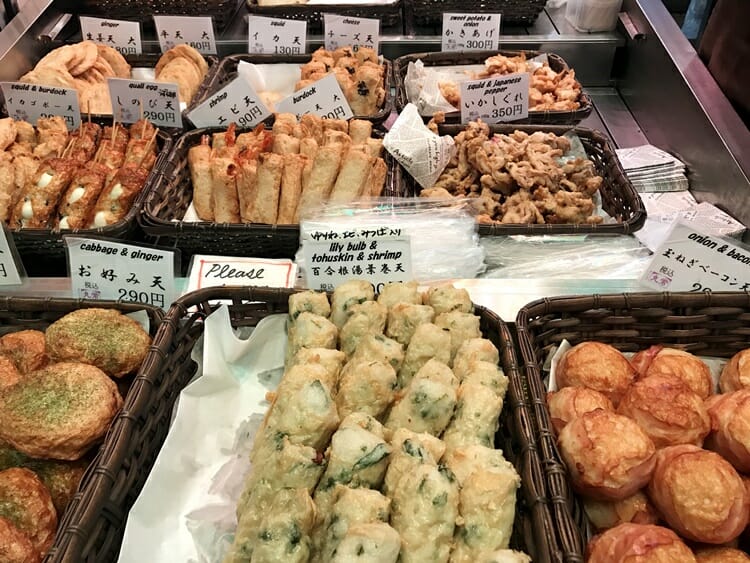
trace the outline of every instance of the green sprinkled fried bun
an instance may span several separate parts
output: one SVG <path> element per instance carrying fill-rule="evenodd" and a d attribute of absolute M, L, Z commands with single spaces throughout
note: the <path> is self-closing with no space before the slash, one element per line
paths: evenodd
<path fill-rule="evenodd" d="M 88 449 L 103 437 L 112 419 L 121 407 L 123 402 L 116 385 L 105 373 L 93 366 L 81 363 L 63 362 L 50 365 L 29 375 L 16 385 L 0 391 L 0 438 L 21 452 L 32 457 L 65 460 L 76 460 L 82 457 Z"/>
<path fill-rule="evenodd" d="M 9 520 L 0 516 L 0 561 L 7 563 L 39 563 L 41 557 L 34 547 L 29 537 Z"/>
<path fill-rule="evenodd" d="M 46 343 L 48 354 L 52 361 L 73 361 L 91 364 L 113 377 L 121 377 L 137 370 L 147 354 L 151 340 L 149 336 L 138 323 L 116 310 L 108 309 L 91 308 L 78 310 L 63 317 L 48 327 L 46 334 Z"/>
<path fill-rule="evenodd" d="M 41 554 L 45 554 L 52 545 L 58 522 L 57 515 L 49 493 L 44 485 L 34 473 L 26 469 L 20 468 L 13 468 L 0 472 L 0 517 L 5 518 L 19 530 L 27 535 L 35 549 Z"/>

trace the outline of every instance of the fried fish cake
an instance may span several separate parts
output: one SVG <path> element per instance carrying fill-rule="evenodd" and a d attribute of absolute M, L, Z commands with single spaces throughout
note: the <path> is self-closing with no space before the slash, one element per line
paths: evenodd
<path fill-rule="evenodd" d="M 37 563 L 41 560 L 39 554 L 34 547 L 29 537 L 15 526 L 11 521 L 6 518 L 0 517 L 0 560 L 4 563 Z"/>
<path fill-rule="evenodd" d="M 149 336 L 138 323 L 118 311 L 111 309 L 90 308 L 78 310 L 63 317 L 48 327 L 46 334 L 46 343 L 49 356 L 54 361 L 75 361 L 93 365 L 113 377 L 121 377 L 138 369 L 147 354 L 151 340 Z"/>
<path fill-rule="evenodd" d="M 0 338 L 0 354 L 8 357 L 14 362 L 19 372 L 23 374 L 40 369 L 48 363 L 48 359 L 45 350 L 45 333 L 35 330 L 23 330 L 16 332 L 8 333 Z"/>
<path fill-rule="evenodd" d="M 71 362 L 60 362 L 34 372 L 17 384 L 0 392 L 0 438 L 18 450 L 32 457 L 74 461 L 80 459 L 90 447 L 102 438 L 114 416 L 119 411 L 123 402 L 116 385 L 106 374 L 94 366 Z"/>
<path fill-rule="evenodd" d="M 32 471 L 22 468 L 12 468 L 0 472 L 0 517 L 7 519 L 21 531 L 27 535 L 35 549 L 41 554 L 45 554 L 52 544 L 58 523 L 57 516 L 50 494 L 42 482 Z"/>
<path fill-rule="evenodd" d="M 9 444 L 0 440 L 0 472 L 10 468 L 19 467 L 23 467 L 26 461 L 28 461 L 30 458 L 24 454 L 18 451 Z"/>
<path fill-rule="evenodd" d="M 14 362 L 8 357 L 0 354 L 0 389 L 14 385 L 20 380 L 21 376 Z"/>

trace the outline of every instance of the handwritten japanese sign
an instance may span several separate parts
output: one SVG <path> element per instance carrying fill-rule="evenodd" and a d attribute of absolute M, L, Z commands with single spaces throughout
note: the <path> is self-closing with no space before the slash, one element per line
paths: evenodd
<path fill-rule="evenodd" d="M 279 260 L 203 255 L 195 255 L 192 260 L 187 287 L 188 292 L 207 287 L 213 287 L 227 285 L 260 286 L 290 288 L 295 286 L 297 267 L 293 261 L 286 259 Z"/>
<path fill-rule="evenodd" d="M 132 245 L 106 240 L 64 236 L 67 249 L 69 268 L 72 285 L 72 297 L 99 300 L 109 299 L 144 303 L 163 308 L 169 307 L 176 297 L 174 251 Z"/>
<path fill-rule="evenodd" d="M 114 48 L 124 55 L 142 54 L 142 45 L 140 25 L 138 22 L 105 19 L 81 16 L 80 22 L 82 38 Z"/>
<path fill-rule="evenodd" d="M 495 123 L 522 119 L 528 117 L 529 79 L 529 73 L 515 73 L 496 78 L 489 78 L 480 80 L 461 82 L 461 117 L 463 124 L 480 118 L 487 123 Z"/>
<path fill-rule="evenodd" d="M 497 50 L 499 45 L 501 14 L 478 14 L 456 13 L 443 13 L 442 52 L 472 50 Z"/>
<path fill-rule="evenodd" d="M 307 287 L 311 289 L 331 290 L 341 283 L 355 277 L 370 281 L 378 291 L 387 282 L 410 281 L 412 278 L 410 237 L 398 228 L 382 227 L 378 228 L 347 230 L 324 230 L 312 231 L 303 246 Z"/>
<path fill-rule="evenodd" d="M 269 117 L 270 113 L 248 81 L 243 76 L 238 76 L 226 86 L 208 98 L 188 114 L 190 121 L 197 127 L 227 126 L 233 122 L 243 128 L 252 127 Z"/>
<path fill-rule="evenodd" d="M 0 286 L 22 285 L 22 277 L 23 267 L 17 259 L 12 239 L 6 228 L 3 224 L 0 228 Z"/>
<path fill-rule="evenodd" d="M 324 35 L 325 49 L 334 50 L 340 47 L 352 47 L 355 51 L 360 47 L 372 48 L 377 54 L 379 47 L 379 40 L 380 20 L 376 19 L 342 16 L 325 13 L 324 18 Z"/>
<path fill-rule="evenodd" d="M 203 54 L 216 54 L 217 52 L 213 23 L 211 17 L 177 16 L 158 16 L 153 16 L 161 51 L 165 52 L 180 44 L 188 44 Z"/>
<path fill-rule="evenodd" d="M 114 114 L 118 120 L 124 123 L 133 123 L 139 120 L 142 116 L 158 127 L 182 128 L 182 120 L 179 99 L 179 89 L 176 84 L 151 82 L 114 78 L 109 78 L 108 83 Z"/>
<path fill-rule="evenodd" d="M 739 291 L 750 290 L 750 250 L 718 237 L 705 235 L 678 220 L 665 241 L 659 246 L 640 281 L 642 285 L 660 291 Z"/>
<path fill-rule="evenodd" d="M 326 118 L 347 120 L 354 116 L 351 109 L 334 75 L 330 74 L 323 78 L 285 98 L 276 103 L 276 112 L 281 113 L 292 113 L 299 116 L 310 113 Z"/>
<path fill-rule="evenodd" d="M 306 50 L 307 22 L 303 21 L 278 18 L 272 18 L 250 15 L 248 19 L 248 52 L 252 54 L 271 54 L 290 55 L 303 54 Z"/>
<path fill-rule="evenodd" d="M 11 82 L 0 83 L 9 116 L 16 120 L 22 120 L 35 124 L 40 117 L 48 117 L 57 115 L 63 117 L 69 130 L 77 129 L 81 123 L 78 95 L 76 89 L 68 89 L 55 86 L 48 86 Z"/>

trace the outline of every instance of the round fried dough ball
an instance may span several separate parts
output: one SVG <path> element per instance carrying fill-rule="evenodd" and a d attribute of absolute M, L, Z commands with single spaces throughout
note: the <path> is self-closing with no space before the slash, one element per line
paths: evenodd
<path fill-rule="evenodd" d="M 715 548 L 708 548 L 700 549 L 695 552 L 695 556 L 698 563 L 746 563 L 750 562 L 750 556 L 744 552 L 738 549 L 727 547 L 719 547 Z"/>
<path fill-rule="evenodd" d="M 12 468 L 0 472 L 0 517 L 7 519 L 21 531 L 27 535 L 35 549 L 41 554 L 45 554 L 52 545 L 57 526 L 57 515 L 50 495 L 45 486 L 32 471 L 22 468 Z"/>
<path fill-rule="evenodd" d="M 667 523 L 685 538 L 704 543 L 719 544 L 728 542 L 739 536 L 747 525 L 750 506 L 750 498 L 741 477 L 731 465 L 718 454 L 690 445 L 679 445 L 658 450 L 656 457 L 656 467 L 648 489 L 648 494 Z"/>
<path fill-rule="evenodd" d="M 20 383 L 10 388 L 0 391 L 0 438 L 18 450 L 32 457 L 66 460 L 77 460 L 104 435 L 111 421 L 122 405 L 122 399 L 115 384 L 105 373 L 91 365 L 69 362 L 64 362 L 50 365 L 31 374 Z"/>
<path fill-rule="evenodd" d="M 0 355 L 4 355 L 10 358 L 14 363 L 19 372 L 23 374 L 42 368 L 49 362 L 45 350 L 45 333 L 35 330 L 23 330 L 16 332 L 8 333 L 0 338 Z"/>
<path fill-rule="evenodd" d="M 600 392 L 609 398 L 616 407 L 624 393 L 634 380 L 636 373 L 626 358 L 615 348 L 607 344 L 592 341 L 578 344 L 567 351 L 557 366 L 556 377 L 558 388 L 571 386 L 576 387 L 585 387 Z"/>
<path fill-rule="evenodd" d="M 709 367 L 699 358 L 691 353 L 676 349 L 654 346 L 646 350 L 640 352 L 633 357 L 632 364 L 638 371 L 640 379 L 659 374 L 672 375 L 679 378 L 704 400 L 713 393 L 713 383 Z"/>
<path fill-rule="evenodd" d="M 693 553 L 673 531 L 667 528 L 654 525 L 626 523 L 611 529 L 592 539 L 587 548 L 587 563 L 697 563 Z"/>
<path fill-rule="evenodd" d="M 599 500 L 619 500 L 629 497 L 647 484 L 653 471 L 655 447 L 652 441 L 636 423 L 628 418 L 609 411 L 599 409 L 584 414 L 568 423 L 559 434 L 558 441 L 562 456 L 570 471 L 573 488 L 580 493 Z"/>
<path fill-rule="evenodd" d="M 724 367 L 721 374 L 719 383 L 721 391 L 725 393 L 738 390 L 745 388 L 750 388 L 750 347 L 735 354 Z"/>
<path fill-rule="evenodd" d="M 563 387 L 559 391 L 547 393 L 547 402 L 554 430 L 558 433 L 573 419 L 587 412 L 602 409 L 614 412 L 614 407 L 611 401 L 602 393 L 583 387 Z"/>
<path fill-rule="evenodd" d="M 150 337 L 137 322 L 113 309 L 90 308 L 76 311 L 66 315 L 48 327 L 46 334 L 47 350 L 52 361 L 73 361 L 91 364 L 113 377 L 120 377 L 137 370 L 145 358 L 151 342 Z"/>
<path fill-rule="evenodd" d="M 696 394 L 681 380 L 671 375 L 657 374 L 636 382 L 628 389 L 619 406 L 617 412 L 636 421 L 652 440 L 657 448 L 682 444 L 693 444 L 700 447 L 711 428 L 710 418 L 701 398 Z"/>
<path fill-rule="evenodd" d="M 11 521 L 6 518 L 0 517 L 0 560 L 4 563 L 39 563 L 40 557 L 29 537 L 15 526 Z"/>
<path fill-rule="evenodd" d="M 643 491 L 638 491 L 633 495 L 618 501 L 600 501 L 592 499 L 583 499 L 583 508 L 589 520 L 595 528 L 600 531 L 612 528 L 623 523 L 656 524 L 660 518 L 655 508 Z"/>
<path fill-rule="evenodd" d="M 706 442 L 706 448 L 715 451 L 724 457 L 740 472 L 750 472 L 750 388 L 714 396 L 705 401 L 711 421 L 712 431 Z"/>
<path fill-rule="evenodd" d="M 14 385 L 20 380 L 21 376 L 14 362 L 8 357 L 0 354 L 0 389 Z"/>

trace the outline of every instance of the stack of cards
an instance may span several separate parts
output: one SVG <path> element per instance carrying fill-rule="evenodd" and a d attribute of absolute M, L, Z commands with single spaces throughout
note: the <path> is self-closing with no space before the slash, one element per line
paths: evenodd
<path fill-rule="evenodd" d="M 663 192 L 682 191 L 688 189 L 688 182 L 685 172 L 685 166 L 680 160 L 660 149 L 651 145 L 641 146 L 616 150 L 617 155 L 628 177 L 638 192 L 642 193 L 651 192 Z"/>

